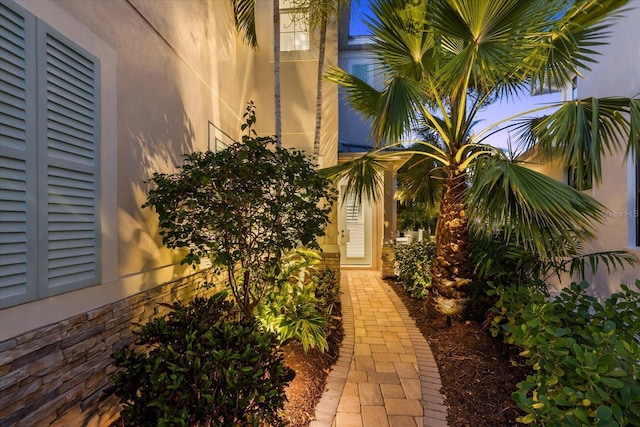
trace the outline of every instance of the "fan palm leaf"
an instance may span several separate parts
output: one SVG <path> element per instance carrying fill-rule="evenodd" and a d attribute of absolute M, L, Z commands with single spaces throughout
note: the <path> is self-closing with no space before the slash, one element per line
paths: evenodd
<path fill-rule="evenodd" d="M 347 191 L 343 195 L 343 203 L 350 194 L 354 196 L 356 201 L 361 202 L 363 198 L 374 201 L 376 201 L 380 198 L 383 181 L 383 175 L 388 166 L 389 160 L 379 156 L 375 151 L 366 154 L 358 158 L 330 167 L 321 170 L 322 174 L 332 179 L 336 184 L 342 182 L 346 184 Z"/>
<path fill-rule="evenodd" d="M 576 253 L 575 242 L 576 236 L 583 238 L 595 236 L 594 220 L 601 221 L 605 207 L 589 196 L 547 176 L 508 160 L 495 157 L 485 157 L 475 165 L 473 173 L 473 183 L 468 195 L 468 204 L 471 218 L 470 227 L 476 233 L 499 230 L 507 225 L 506 239 L 514 238 L 516 243 L 544 258 L 550 253 L 566 256 Z"/>
<path fill-rule="evenodd" d="M 591 98 L 556 104 L 556 111 L 542 118 L 520 120 L 517 136 L 522 143 L 535 148 L 537 154 L 544 159 L 561 158 L 565 167 L 575 168 L 578 176 L 592 175 L 596 181 L 601 182 L 602 176 L 601 158 L 624 148 L 637 152 L 640 147 L 640 100 L 636 99 L 615 97 L 617 98 Z"/>
<path fill-rule="evenodd" d="M 235 26 L 247 44 L 254 49 L 258 47 L 257 39 L 255 13 L 256 0 L 232 0 Z"/>

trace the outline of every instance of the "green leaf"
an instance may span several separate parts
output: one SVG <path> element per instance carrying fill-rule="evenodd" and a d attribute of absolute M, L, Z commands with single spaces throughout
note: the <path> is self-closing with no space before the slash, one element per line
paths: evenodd
<path fill-rule="evenodd" d="M 589 418 L 586 410 L 580 407 L 576 407 L 573 409 L 573 413 L 578 419 L 586 424 L 590 424 Z"/>
<path fill-rule="evenodd" d="M 624 383 L 617 379 L 603 376 L 600 378 L 600 382 L 611 388 L 617 389 L 621 389 L 624 387 Z"/>
<path fill-rule="evenodd" d="M 523 417 L 518 417 L 517 420 L 519 423 L 526 424 L 531 424 L 536 421 L 536 417 L 534 413 L 529 413 L 531 414 L 528 414 Z"/>
<path fill-rule="evenodd" d="M 611 409 L 607 406 L 600 406 L 596 411 L 596 416 L 599 421 L 604 421 L 608 420 L 612 417 L 613 413 Z"/>

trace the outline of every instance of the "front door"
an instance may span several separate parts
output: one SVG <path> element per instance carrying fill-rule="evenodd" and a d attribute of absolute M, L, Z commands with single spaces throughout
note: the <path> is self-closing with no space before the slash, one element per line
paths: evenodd
<path fill-rule="evenodd" d="M 372 232 L 371 222 L 372 212 L 371 204 L 365 200 L 358 204 L 355 196 L 349 195 L 341 205 L 340 214 L 340 230 L 341 264 L 344 266 L 371 266 L 372 248 L 371 240 Z M 344 191 L 344 187 L 340 189 Z"/>

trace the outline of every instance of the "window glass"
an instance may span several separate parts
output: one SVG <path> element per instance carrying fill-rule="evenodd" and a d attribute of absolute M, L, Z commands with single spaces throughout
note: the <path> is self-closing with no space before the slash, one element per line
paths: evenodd
<path fill-rule="evenodd" d="M 300 51 L 309 50 L 309 34 L 308 27 L 307 12 L 303 7 L 299 7 L 290 0 L 280 0 L 280 51 Z"/>

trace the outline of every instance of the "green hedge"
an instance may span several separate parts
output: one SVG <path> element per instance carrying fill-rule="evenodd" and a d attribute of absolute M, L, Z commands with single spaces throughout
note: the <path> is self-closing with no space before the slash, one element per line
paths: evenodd
<path fill-rule="evenodd" d="M 495 286 L 491 292 L 499 297 L 494 309 L 492 331 L 494 335 L 503 334 L 506 342 L 519 346 L 528 365 L 532 366 L 534 373 L 519 384 L 519 390 L 513 394 L 513 398 L 526 415 L 517 420 L 522 423 L 543 426 L 640 426 L 640 292 L 622 285 L 622 292 L 613 295 L 601 303 L 586 292 L 588 284 L 584 282 L 562 290 L 560 294 L 552 299 L 542 287 Z M 640 289 L 640 281 L 636 281 L 635 287 Z"/>
<path fill-rule="evenodd" d="M 395 244 L 394 250 L 396 265 L 396 273 L 399 280 L 403 285 L 408 294 L 414 298 L 421 299 L 425 299 L 431 285 L 431 273 L 430 269 L 436 250 L 436 246 L 435 242 L 423 241 L 421 242 L 413 242 L 406 244 Z"/>

